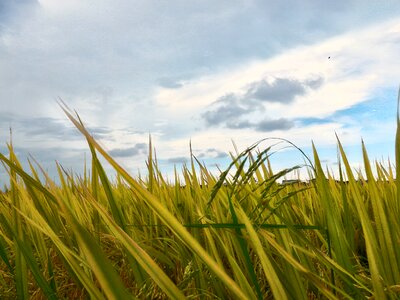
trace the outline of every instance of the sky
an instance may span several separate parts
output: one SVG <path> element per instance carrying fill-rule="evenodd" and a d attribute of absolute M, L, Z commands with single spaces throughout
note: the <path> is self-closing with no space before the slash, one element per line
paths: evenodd
<path fill-rule="evenodd" d="M 264 138 L 277 137 L 288 139 L 310 154 L 312 141 L 316 146 L 321 159 L 328 168 L 335 168 L 337 162 L 335 133 L 341 139 L 354 169 L 359 168 L 361 161 L 361 138 L 365 142 L 371 159 L 386 160 L 394 157 L 397 97 L 400 81 L 400 1 L 341 1 L 251 1 L 198 1 L 48 0 L 0 0 L 0 152 L 6 154 L 12 128 L 12 141 L 19 158 L 26 165 L 27 157 L 32 157 L 55 178 L 55 161 L 67 169 L 81 174 L 85 160 L 90 161 L 90 154 L 84 139 L 67 119 L 57 103 L 60 98 L 71 108 L 76 110 L 89 130 L 114 158 L 133 174 L 144 173 L 150 135 L 162 171 L 169 177 L 175 165 L 179 168 L 190 159 L 190 142 L 195 156 L 211 170 L 226 167 L 230 161 L 229 153 L 234 151 L 233 141 L 240 151 Z M 271 158 L 275 170 L 304 162 L 298 151 L 283 148 Z M 0 183 L 6 182 L 7 172 L 0 168 Z"/>

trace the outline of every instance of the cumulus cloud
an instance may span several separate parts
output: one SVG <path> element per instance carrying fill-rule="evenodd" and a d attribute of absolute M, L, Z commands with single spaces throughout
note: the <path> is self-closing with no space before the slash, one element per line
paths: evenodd
<path fill-rule="evenodd" d="M 338 110 L 344 109 L 366 100 L 379 89 L 397 85 L 396 81 L 399 64 L 395 58 L 399 50 L 399 23 L 397 18 L 380 24 L 375 24 L 362 30 L 355 30 L 343 35 L 335 37 L 313 45 L 295 48 L 271 59 L 255 60 L 232 69 L 222 71 L 212 76 L 204 77 L 187 84 L 181 89 L 158 94 L 160 104 L 169 105 L 172 110 L 177 107 L 183 107 L 201 109 L 209 114 L 216 110 L 215 100 L 228 93 L 233 93 L 238 97 L 243 97 L 247 94 L 264 95 L 260 86 L 273 85 L 273 77 L 297 82 L 290 82 L 300 94 L 305 91 L 303 95 L 292 93 L 278 99 L 289 100 L 294 98 L 289 96 L 297 95 L 289 104 L 252 99 L 268 108 L 266 117 L 274 118 L 285 117 L 291 119 L 302 117 L 315 117 L 324 118 Z M 249 120 L 254 117 L 248 115 L 241 118 L 237 115 L 240 121 Z M 224 124 L 220 120 L 218 124 Z"/>
<path fill-rule="evenodd" d="M 313 78 L 307 79 L 304 83 L 305 85 L 312 89 L 317 89 L 321 87 L 324 81 L 324 78 L 320 76 L 318 76 Z"/>
<path fill-rule="evenodd" d="M 293 78 L 287 78 L 277 77 L 272 80 L 266 78 L 249 84 L 243 96 L 243 101 L 250 100 L 262 102 L 274 102 L 284 104 L 289 104 L 294 101 L 296 97 L 305 95 L 310 90 L 314 90 L 320 88 L 324 81 L 323 77 L 319 76 L 317 77 L 309 78 L 305 80 L 301 80 Z"/>
<path fill-rule="evenodd" d="M 227 121 L 238 118 L 240 116 L 247 114 L 252 111 L 253 108 L 247 103 L 243 101 L 243 98 L 232 93 L 233 94 L 228 94 L 220 98 L 211 105 L 212 109 L 208 110 L 201 115 L 209 126 L 218 125 Z"/>
<path fill-rule="evenodd" d="M 266 112 L 265 103 L 278 103 L 282 105 L 287 105 L 294 101 L 297 96 L 304 96 L 310 90 L 318 89 L 323 83 L 323 78 L 319 76 L 303 80 L 299 80 L 291 78 L 275 78 L 271 81 L 264 79 L 250 83 L 245 88 L 245 93 L 232 93 L 224 95 L 215 101 L 210 105 L 208 110 L 201 115 L 207 126 L 214 126 L 221 125 L 231 129 L 237 129 L 254 128 L 255 130 L 264 132 L 278 130 L 286 130 L 290 129 L 294 126 L 293 122 L 285 118 L 273 119 L 268 118 L 258 122 L 248 120 L 250 114 L 257 112 L 258 114 Z"/>
<path fill-rule="evenodd" d="M 304 83 L 298 80 L 285 78 L 276 78 L 273 82 L 269 82 L 266 80 L 262 80 L 258 82 L 254 82 L 250 84 L 248 89 L 244 97 L 258 100 L 264 102 L 276 102 L 286 104 L 293 102 L 296 96 L 301 96 L 306 93 L 306 89 Z"/>

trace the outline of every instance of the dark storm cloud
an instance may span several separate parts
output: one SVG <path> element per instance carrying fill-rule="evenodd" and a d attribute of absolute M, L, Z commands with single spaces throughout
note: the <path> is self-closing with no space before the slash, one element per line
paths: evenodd
<path fill-rule="evenodd" d="M 147 151 L 148 145 L 145 143 L 139 143 L 134 146 L 135 147 L 123 148 L 116 148 L 109 151 L 109 153 L 111 156 L 118 157 L 131 157 L 147 153 Z"/>

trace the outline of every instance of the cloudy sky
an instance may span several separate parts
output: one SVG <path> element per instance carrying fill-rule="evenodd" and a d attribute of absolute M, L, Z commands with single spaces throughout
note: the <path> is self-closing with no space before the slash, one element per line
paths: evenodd
<path fill-rule="evenodd" d="M 399 0 L 371 1 L 266 1 L 246 0 L 195 1 L 51 0 L 0 0 L 0 151 L 5 154 L 11 126 L 13 143 L 22 161 L 30 154 L 52 174 L 55 160 L 65 167 L 80 172 L 84 159 L 89 156 L 84 140 L 65 117 L 57 103 L 61 99 L 78 112 L 91 132 L 114 157 L 134 173 L 143 172 L 150 133 L 161 166 L 166 173 L 188 160 L 190 140 L 195 155 L 212 169 L 216 163 L 223 167 L 228 163 L 227 153 L 233 150 L 232 139 L 240 150 L 265 137 L 285 137 L 310 153 L 311 139 L 316 144 L 322 159 L 328 166 L 334 166 L 336 161 L 335 131 L 344 143 L 355 169 L 360 161 L 360 139 L 364 139 L 371 156 L 378 159 L 393 157 L 397 93 L 400 80 L 400 4 Z M 274 164 L 276 169 L 304 161 L 295 151 L 286 150 L 277 155 Z M 2 169 L 0 178 L 6 178 Z"/>

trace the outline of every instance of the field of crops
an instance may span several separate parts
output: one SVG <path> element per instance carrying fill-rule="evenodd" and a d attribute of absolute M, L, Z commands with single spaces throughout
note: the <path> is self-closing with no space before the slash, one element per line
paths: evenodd
<path fill-rule="evenodd" d="M 396 162 L 387 168 L 369 160 L 365 147 L 361 144 L 364 160 L 363 177 L 352 170 L 338 139 L 340 177 L 335 179 L 324 171 L 315 148 L 308 166 L 310 181 L 306 183 L 279 184 L 278 180 L 298 167 L 273 174 L 268 158 L 271 149 L 258 149 L 257 144 L 234 157 L 229 168 L 220 174 L 211 174 L 195 157 L 176 177 L 175 183 L 168 182 L 163 178 L 150 149 L 147 163 L 148 175 L 144 178 L 136 178 L 123 169 L 90 135 L 78 117 L 64 107 L 66 113 L 88 142 L 92 155 L 92 167 L 81 177 L 66 172 L 58 165 L 60 183 L 53 182 L 40 167 L 32 164 L 30 170 L 23 170 L 10 144 L 8 155 L 0 154 L 0 159 L 8 172 L 10 181 L 9 188 L 0 192 L 0 299 L 7 299 L 186 299 L 399 299 L 400 292 L 400 178 L 395 178 L 400 169 L 400 134 L 396 138 Z M 118 174 L 117 179 L 111 182 L 99 160 L 100 156 L 112 165 Z"/>

